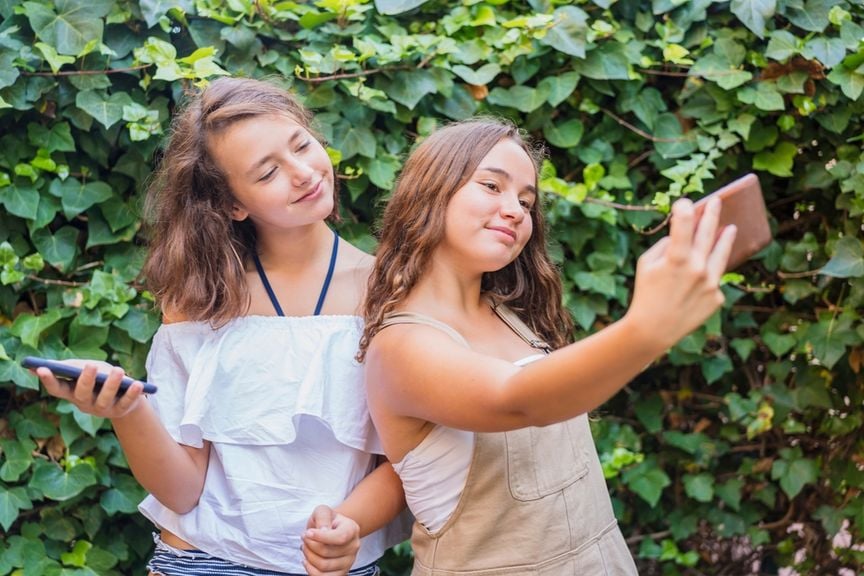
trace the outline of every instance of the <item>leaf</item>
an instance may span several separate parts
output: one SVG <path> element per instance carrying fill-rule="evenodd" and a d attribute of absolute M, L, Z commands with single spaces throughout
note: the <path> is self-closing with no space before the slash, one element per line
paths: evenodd
<path fill-rule="evenodd" d="M 805 485 L 814 483 L 818 478 L 818 467 L 815 461 L 811 459 L 804 458 L 784 459 L 777 459 L 772 465 L 771 476 L 774 480 L 779 479 L 780 486 L 787 495 L 792 498 L 799 494 Z"/>
<path fill-rule="evenodd" d="M 14 64 L 17 54 L 11 51 L 2 50 L 0 53 L 0 89 L 14 85 L 20 74 L 18 69 Z"/>
<path fill-rule="evenodd" d="M 786 15 L 790 22 L 802 29 L 813 32 L 821 32 L 830 24 L 829 15 L 830 9 L 840 1 L 836 0 L 807 0 L 802 7 L 792 6 L 787 9 Z"/>
<path fill-rule="evenodd" d="M 114 124 L 122 119 L 123 111 L 124 106 L 130 106 L 133 102 L 130 96 L 126 92 L 115 93 L 108 97 L 103 93 L 92 90 L 80 92 L 76 95 L 76 105 L 99 122 L 106 128 L 110 128 Z"/>
<path fill-rule="evenodd" d="M 778 144 L 773 150 L 760 152 L 755 155 L 753 161 L 753 166 L 755 170 L 766 170 L 777 176 L 786 177 L 792 176 L 792 169 L 794 162 L 794 158 L 797 153 L 797 146 L 791 142 L 783 141 Z"/>
<path fill-rule="evenodd" d="M 55 48 L 57 53 L 76 56 L 85 51 L 89 43 L 94 40 L 101 43 L 103 32 L 103 17 L 109 13 L 114 4 L 109 0 L 57 0 L 48 6 L 35 2 L 24 2 L 23 8 L 37 37 Z"/>
<path fill-rule="evenodd" d="M 588 52 L 585 61 L 575 61 L 573 65 L 575 71 L 589 78 L 601 80 L 629 80 L 629 63 L 626 56 L 624 46 L 616 42 L 607 42 Z"/>
<path fill-rule="evenodd" d="M 42 333 L 59 321 L 62 317 L 60 310 L 56 308 L 51 308 L 40 315 L 22 314 L 17 317 L 11 327 L 10 332 L 21 339 L 22 343 L 33 348 L 39 348 L 39 340 Z"/>
<path fill-rule="evenodd" d="M 856 70 L 848 70 L 843 66 L 836 67 L 828 74 L 827 79 L 834 84 L 840 86 L 843 94 L 852 100 L 857 101 L 864 90 L 864 74 L 860 73 Z"/>
<path fill-rule="evenodd" d="M 385 91 L 390 98 L 410 109 L 414 109 L 417 104 L 422 98 L 428 94 L 433 94 L 437 92 L 437 85 L 433 76 L 426 70 L 414 70 L 409 72 L 399 72 L 395 74 L 393 79 L 389 84 Z"/>
<path fill-rule="evenodd" d="M 731 10 L 745 26 L 760 38 L 764 38 L 766 21 L 771 20 L 776 12 L 776 0 L 732 0 L 730 7 Z"/>
<path fill-rule="evenodd" d="M 378 12 L 384 15 L 398 15 L 417 8 L 429 0 L 375 0 L 374 4 Z"/>
<path fill-rule="evenodd" d="M 763 82 L 758 83 L 755 88 L 748 87 L 740 90 L 737 94 L 738 99 L 744 103 L 753 104 L 761 110 L 768 111 L 781 111 L 785 109 L 783 97 L 773 82 Z"/>
<path fill-rule="evenodd" d="M 845 353 L 848 346 L 853 345 L 859 341 L 852 325 L 852 320 L 846 316 L 842 316 L 838 319 L 829 314 L 821 314 L 818 323 L 810 325 L 805 335 L 806 341 L 812 346 L 813 354 L 830 370 Z"/>
<path fill-rule="evenodd" d="M 70 125 L 66 122 L 56 122 L 49 129 L 39 124 L 32 123 L 27 126 L 28 138 L 32 144 L 40 148 L 44 148 L 49 152 L 61 151 L 68 152 L 73 152 L 76 150 L 74 141 L 72 137 Z"/>
<path fill-rule="evenodd" d="M 687 137 L 683 132 L 681 124 L 677 116 L 670 113 L 665 113 L 657 116 L 655 123 L 654 137 L 661 140 L 654 142 L 654 147 L 661 156 L 666 159 L 678 158 L 688 155 L 696 150 L 697 145 L 695 139 Z"/>
<path fill-rule="evenodd" d="M 148 343 L 160 325 L 160 318 L 154 313 L 149 313 L 136 308 L 131 308 L 121 319 L 113 324 L 123 330 L 136 342 L 144 343 Z"/>
<path fill-rule="evenodd" d="M 395 181 L 396 175 L 401 167 L 401 164 L 397 158 L 388 155 L 384 155 L 375 158 L 363 163 L 363 166 L 371 182 L 376 186 L 385 190 L 391 190 Z"/>
<path fill-rule="evenodd" d="M 48 63 L 53 73 L 56 74 L 63 65 L 73 63 L 76 61 L 75 57 L 69 56 L 60 56 L 55 49 L 51 46 L 42 42 L 38 42 L 34 45 L 42 53 L 44 58 Z"/>
<path fill-rule="evenodd" d="M 849 236 L 845 236 L 835 243 L 834 256 L 818 271 L 823 275 L 841 278 L 849 278 L 853 277 L 858 278 L 864 276 L 864 252 L 861 241 L 855 238 Z"/>
<path fill-rule="evenodd" d="M 771 331 L 767 331 L 762 337 L 765 344 L 774 355 L 779 357 L 783 356 L 795 346 L 796 340 L 794 336 L 789 334 L 781 334 Z"/>
<path fill-rule="evenodd" d="M 499 65 L 494 63 L 487 63 L 476 70 L 464 65 L 456 65 L 452 67 L 453 72 L 464 80 L 469 84 L 481 86 L 488 84 L 500 73 L 501 69 Z"/>
<path fill-rule="evenodd" d="M 822 63 L 826 68 L 833 68 L 844 59 L 846 52 L 846 48 L 842 40 L 836 37 L 830 38 L 823 36 L 817 36 L 807 41 L 804 45 L 801 52 L 803 56 L 809 59 L 815 59 Z"/>
<path fill-rule="evenodd" d="M 670 485 L 671 481 L 667 474 L 660 468 L 656 467 L 656 463 L 652 460 L 646 460 L 639 464 L 624 471 L 622 475 L 622 478 L 629 489 L 637 494 L 653 508 L 656 506 L 665 487 Z"/>
<path fill-rule="evenodd" d="M 688 496 L 700 502 L 709 502 L 713 499 L 714 493 L 714 478 L 709 474 L 685 474 L 683 480 L 685 491 Z"/>
<path fill-rule="evenodd" d="M 58 501 L 64 501 L 78 495 L 87 488 L 96 484 L 97 480 L 93 466 L 86 462 L 80 462 L 68 472 L 64 471 L 61 467 L 52 462 L 37 461 L 34 465 L 33 475 L 28 485 L 29 488 L 39 490 L 47 498 Z"/>
<path fill-rule="evenodd" d="M 799 52 L 798 45 L 799 39 L 789 32 L 785 30 L 776 30 L 770 33 L 770 39 L 765 54 L 766 57 L 779 61 L 784 61 Z"/>
<path fill-rule="evenodd" d="M 63 226 L 53 236 L 48 229 L 42 229 L 35 231 L 32 235 L 32 241 L 47 262 L 64 272 L 68 271 L 78 252 L 78 230 L 70 226 Z"/>
<path fill-rule="evenodd" d="M 586 54 L 585 50 L 589 28 L 587 23 L 588 15 L 585 11 L 575 6 L 562 6 L 553 11 L 554 22 L 540 42 L 552 47 L 561 52 L 579 58 L 585 58 Z"/>
<path fill-rule="evenodd" d="M 182 12 L 187 13 L 193 12 L 195 3 L 191 0 L 140 0 L 139 5 L 143 16 L 149 28 L 151 28 L 158 24 L 161 17 L 167 14 L 170 9 L 175 8 L 179 8 Z"/>
<path fill-rule="evenodd" d="M 341 122 L 334 130 L 334 147 L 340 150 L 342 154 L 343 160 L 347 160 L 359 154 L 368 158 L 374 158 L 376 151 L 376 141 L 372 132 L 364 126 L 358 126 L 352 125 L 347 122 Z"/>
<path fill-rule="evenodd" d="M 0 526 L 7 532 L 18 516 L 21 509 L 29 509 L 33 506 L 27 495 L 25 488 L 21 487 L 14 487 L 9 489 L 0 485 Z"/>
<path fill-rule="evenodd" d="M 19 184 L 16 180 L 9 186 L 0 188 L 0 202 L 5 206 L 9 213 L 19 217 L 31 220 L 36 218 L 40 200 L 39 196 L 39 192 L 34 186 L 27 184 Z"/>
<path fill-rule="evenodd" d="M 2 453 L 4 462 L 0 468 L 0 480 L 7 482 L 13 482 L 17 481 L 22 473 L 29 469 L 33 461 L 32 453 L 36 446 L 30 439 L 24 439 L 20 441 L 14 440 L 0 440 L 0 448 L 2 448 Z"/>
<path fill-rule="evenodd" d="M 487 97 L 487 101 L 495 105 L 514 108 L 524 113 L 529 113 L 535 110 L 541 106 L 546 102 L 548 95 L 547 89 L 536 88 L 520 85 L 516 85 L 506 89 L 499 87 L 494 88 Z"/>
<path fill-rule="evenodd" d="M 553 76 L 548 76 L 539 81 L 537 85 L 538 89 L 548 92 L 547 102 L 552 106 L 556 107 L 570 96 L 575 89 L 579 81 L 579 75 L 574 72 L 565 72 L 565 73 Z"/>
<path fill-rule="evenodd" d="M 745 484 L 743 480 L 739 478 L 732 478 L 722 484 L 716 485 L 714 488 L 716 495 L 734 510 L 739 511 L 742 497 L 742 490 Z"/>
<path fill-rule="evenodd" d="M 560 148 L 569 148 L 578 145 L 581 140 L 584 130 L 582 122 L 578 119 L 574 118 L 560 124 L 552 122 L 547 122 L 543 128 L 543 133 L 546 140 L 551 144 Z"/>
<path fill-rule="evenodd" d="M 118 474 L 113 477 L 113 487 L 105 492 L 100 499 L 100 503 L 103 509 L 110 515 L 121 513 L 131 514 L 136 513 L 138 504 L 146 497 L 147 493 L 131 476 L 124 474 Z"/>
<path fill-rule="evenodd" d="M 56 179 L 52 181 L 49 187 L 49 192 L 56 197 L 60 198 L 66 218 L 70 220 L 93 205 L 113 197 L 113 192 L 110 186 L 103 182 L 90 182 L 84 184 L 72 177 L 65 180 Z"/>

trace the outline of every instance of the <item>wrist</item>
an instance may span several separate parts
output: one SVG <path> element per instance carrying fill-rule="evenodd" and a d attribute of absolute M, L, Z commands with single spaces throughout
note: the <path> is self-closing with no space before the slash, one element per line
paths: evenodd
<path fill-rule="evenodd" d="M 636 354 L 642 353 L 646 358 L 646 362 L 650 362 L 662 355 L 674 344 L 662 328 L 640 319 L 629 310 L 618 323 L 627 340 L 629 349 Z"/>

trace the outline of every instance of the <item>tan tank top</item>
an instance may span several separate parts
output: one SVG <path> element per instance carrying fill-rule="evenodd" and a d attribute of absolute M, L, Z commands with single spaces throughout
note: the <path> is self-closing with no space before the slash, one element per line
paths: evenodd
<path fill-rule="evenodd" d="M 412 576 L 603 576 L 636 575 L 637 570 L 616 521 L 586 415 L 546 427 L 530 427 L 502 433 L 476 433 L 472 459 L 465 487 L 456 509 L 444 526 L 433 534 L 415 522 L 412 538 L 415 560 Z M 551 349 L 510 310 L 503 305 L 492 308 L 512 330 L 532 346 L 547 352 Z M 381 327 L 396 324 L 425 324 L 440 329 L 468 347 L 466 340 L 453 328 L 427 316 L 404 312 L 389 316 Z"/>

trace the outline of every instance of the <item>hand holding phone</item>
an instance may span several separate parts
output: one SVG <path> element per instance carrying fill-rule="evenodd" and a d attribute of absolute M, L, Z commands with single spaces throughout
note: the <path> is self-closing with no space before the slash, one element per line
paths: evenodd
<path fill-rule="evenodd" d="M 25 368 L 34 369 L 41 367 L 49 368 L 56 378 L 66 380 L 74 383 L 81 376 L 82 368 L 61 362 L 33 356 L 28 356 L 23 359 L 21 363 Z M 143 385 L 143 393 L 150 394 L 156 393 L 157 389 L 155 385 L 128 377 L 124 376 L 118 389 L 118 396 L 125 392 L 133 382 L 140 381 Z M 98 372 L 95 378 L 94 392 L 98 392 L 109 375 L 103 372 Z"/>
<path fill-rule="evenodd" d="M 721 210 L 718 231 L 718 236 L 727 225 L 736 225 L 737 233 L 725 271 L 733 270 L 770 243 L 772 236 L 759 180 L 755 174 L 750 173 L 724 186 L 693 204 L 696 218 L 700 218 L 708 202 L 713 198 L 719 198 L 721 202 Z"/>

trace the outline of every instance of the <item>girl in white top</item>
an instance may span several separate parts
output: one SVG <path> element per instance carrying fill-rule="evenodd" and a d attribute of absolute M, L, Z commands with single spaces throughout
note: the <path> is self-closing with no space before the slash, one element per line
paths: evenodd
<path fill-rule="evenodd" d="M 561 302 L 561 281 L 546 252 L 537 176 L 538 155 L 512 124 L 487 118 L 452 124 L 425 138 L 408 158 L 384 214 L 378 250 L 365 305 L 366 324 L 360 352 L 365 355 L 369 407 L 386 452 L 402 477 L 408 504 L 421 526 L 415 529 L 415 559 L 429 564 L 415 567 L 415 573 L 431 574 L 458 556 L 467 559 L 460 565 L 441 569 L 441 574 L 536 574 L 548 559 L 539 548 L 500 549 L 495 541 L 452 541 L 441 538 L 457 514 L 466 535 L 496 533 L 525 542 L 542 541 L 544 535 L 525 533 L 531 526 L 489 526 L 507 515 L 505 508 L 524 504 L 509 498 L 478 509 L 460 498 L 473 470 L 479 436 L 568 421 L 598 407 L 670 346 L 703 323 L 724 301 L 719 285 L 736 231 L 731 226 L 718 236 L 718 203 L 709 204 L 698 225 L 688 199 L 674 203 L 670 236 L 647 251 L 639 260 L 632 303 L 622 319 L 578 342 L 572 344 L 572 324 Z M 537 356 L 540 341 L 524 341 L 495 310 L 502 304 L 514 310 L 536 335 L 558 349 L 547 356 Z M 543 471 L 556 464 L 527 451 L 508 464 Z M 593 477 L 603 483 L 592 445 Z M 621 558 L 622 573 L 631 573 L 632 559 Z M 567 497 L 594 498 L 592 491 L 577 491 Z M 518 555 L 525 571 L 506 563 Z M 422 559 L 417 543 L 435 554 Z M 587 542 L 565 542 L 576 549 Z"/>
<path fill-rule="evenodd" d="M 101 391 L 93 391 L 97 366 L 89 363 L 74 389 L 59 384 L 48 369 L 36 370 L 46 389 L 91 414 L 110 418 L 135 477 L 150 494 L 139 509 L 162 530 L 150 568 L 152 574 L 309 574 L 314 575 L 377 574 L 376 560 L 403 535 L 380 530 L 405 506 L 401 486 L 389 463 L 377 465 L 381 449 L 368 413 L 361 369 L 354 359 L 363 323 L 356 313 L 373 258 L 340 240 L 324 220 L 336 217 L 334 172 L 329 157 L 311 130 L 309 115 L 287 91 L 264 81 L 222 78 L 192 97 L 174 121 L 172 134 L 148 199 L 152 225 L 144 276 L 162 309 L 164 322 L 154 338 L 148 361 L 148 380 L 158 386 L 158 393 L 146 398 L 138 382 L 119 398 L 114 397 L 124 371 L 113 367 Z"/>

